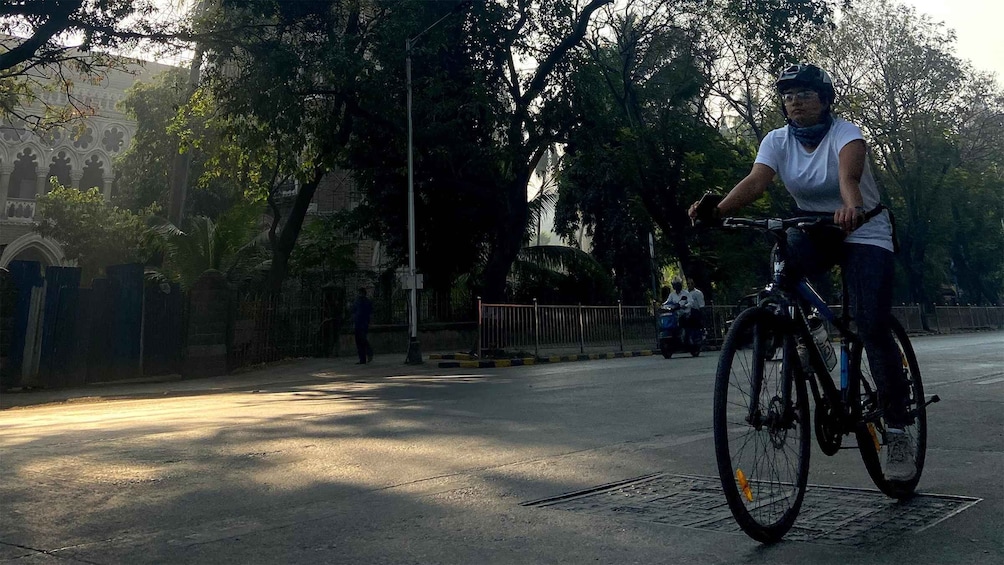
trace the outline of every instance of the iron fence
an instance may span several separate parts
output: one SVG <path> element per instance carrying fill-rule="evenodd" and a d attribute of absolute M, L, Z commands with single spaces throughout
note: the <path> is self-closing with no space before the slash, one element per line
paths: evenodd
<path fill-rule="evenodd" d="M 970 331 L 1004 329 L 1004 307 L 990 306 L 935 306 L 927 308 L 918 304 L 904 304 L 892 307 L 892 313 L 907 332 L 912 334 L 932 332 L 949 333 Z M 841 306 L 829 306 L 839 316 L 841 312 Z"/>
<path fill-rule="evenodd" d="M 471 322 L 476 318 L 476 305 L 469 293 L 455 292 L 445 295 L 425 291 L 418 293 L 418 318 L 424 323 L 434 323 Z M 378 289 L 373 297 L 374 308 L 373 319 L 374 324 L 393 325 L 408 325 L 410 304 L 408 290 L 396 289 L 391 292 L 382 292 Z"/>
<path fill-rule="evenodd" d="M 934 306 L 934 329 L 940 333 L 947 333 L 955 331 L 962 331 L 1004 329 L 1004 307 L 1000 306 Z"/>
<path fill-rule="evenodd" d="M 624 351 L 629 347 L 656 349 L 656 304 L 645 306 L 625 306 L 619 303 L 613 306 L 554 305 L 526 304 L 489 304 L 478 301 L 478 319 L 479 349 L 483 356 L 522 354 L 540 357 L 541 353 L 572 352 L 584 353 L 591 349 Z M 910 334 L 931 331 L 942 333 L 988 329 L 1004 329 L 1004 307 L 986 306 L 936 306 L 932 316 L 920 305 L 893 306 L 893 314 Z M 702 320 L 706 332 L 705 349 L 720 349 L 732 320 L 749 304 L 739 305 L 713 305 L 702 309 Z M 829 306 L 839 317 L 841 306 Z"/>
<path fill-rule="evenodd" d="M 534 301 L 531 305 L 509 304 L 489 304 L 478 301 L 479 349 L 481 354 L 491 356 L 501 352 L 539 355 L 543 349 L 550 352 L 569 351 L 585 352 L 588 347 L 613 347 L 623 352 L 627 347 L 644 344 L 650 348 L 656 334 L 652 306 L 626 306 L 619 303 L 615 306 L 541 305 Z"/>
<path fill-rule="evenodd" d="M 305 292 L 293 294 L 280 294 L 276 295 L 245 293 L 238 296 L 235 303 L 231 333 L 231 341 L 228 353 L 228 367 L 232 369 L 289 358 L 316 355 L 322 346 L 322 334 L 324 318 L 323 301 L 320 292 Z"/>
<path fill-rule="evenodd" d="M 624 351 L 631 349 L 656 350 L 656 304 L 637 306 L 618 304 L 609 306 L 519 304 L 488 304 L 478 300 L 476 310 L 480 355 L 491 356 L 519 354 L 537 356 L 548 354 Z M 320 291 L 303 291 L 272 296 L 241 293 L 235 296 L 228 354 L 228 366 L 232 369 L 294 357 L 320 355 L 344 328 L 324 307 L 324 299 Z M 928 313 L 919 305 L 894 306 L 893 313 L 910 333 L 933 331 L 945 333 L 983 329 L 1004 329 L 1004 307 L 984 306 L 938 306 Z M 719 349 L 731 322 L 745 305 L 713 305 L 702 309 L 707 349 Z M 436 315 L 420 319 L 420 324 L 436 321 Z M 431 304 L 424 314 L 431 314 L 435 307 Z M 839 314 L 840 306 L 833 306 L 834 311 Z M 453 307 L 450 314 L 463 309 Z"/>

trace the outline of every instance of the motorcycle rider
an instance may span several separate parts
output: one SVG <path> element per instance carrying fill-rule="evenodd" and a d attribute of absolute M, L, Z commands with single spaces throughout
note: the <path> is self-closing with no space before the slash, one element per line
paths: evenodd
<path fill-rule="evenodd" d="M 688 331 L 694 327 L 691 320 L 693 313 L 690 292 L 684 288 L 683 282 L 679 277 L 675 277 L 671 283 L 672 291 L 662 306 L 671 308 L 675 304 L 678 308 L 678 317 L 680 326 L 683 330 Z"/>
<path fill-rule="evenodd" d="M 692 279 L 688 279 L 689 305 L 691 309 L 688 315 L 688 319 L 691 328 L 700 331 L 703 326 L 703 309 L 706 305 L 702 290 L 697 289 Z"/>
<path fill-rule="evenodd" d="M 689 308 L 689 293 L 685 288 L 684 290 L 682 280 L 678 277 L 676 277 L 671 281 L 672 291 L 663 304 L 663 306 L 669 306 L 673 304 L 679 305 L 681 309 L 685 309 Z"/>

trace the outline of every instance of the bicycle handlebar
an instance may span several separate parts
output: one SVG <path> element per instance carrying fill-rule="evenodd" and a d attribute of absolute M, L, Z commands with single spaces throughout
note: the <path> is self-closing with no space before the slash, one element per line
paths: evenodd
<path fill-rule="evenodd" d="M 788 218 L 766 218 L 762 219 L 735 217 L 722 218 L 721 226 L 725 228 L 750 227 L 772 231 L 779 231 L 794 227 L 801 228 L 819 226 L 831 226 L 836 227 L 832 216 L 824 216 L 815 215 L 811 216 L 799 216 Z M 865 214 L 865 222 L 878 215 L 883 210 L 884 206 L 880 205 Z"/>

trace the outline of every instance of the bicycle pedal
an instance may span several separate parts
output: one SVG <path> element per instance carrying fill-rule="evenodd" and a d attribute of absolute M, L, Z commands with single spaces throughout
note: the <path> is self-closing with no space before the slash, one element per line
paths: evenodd
<path fill-rule="evenodd" d="M 875 423 L 880 421 L 880 419 L 884 417 L 884 409 L 879 409 L 874 411 L 866 413 L 861 415 L 860 421 L 864 423 Z"/>
<path fill-rule="evenodd" d="M 935 394 L 930 399 L 925 402 L 925 407 L 935 403 L 937 403 L 941 400 L 939 395 Z"/>

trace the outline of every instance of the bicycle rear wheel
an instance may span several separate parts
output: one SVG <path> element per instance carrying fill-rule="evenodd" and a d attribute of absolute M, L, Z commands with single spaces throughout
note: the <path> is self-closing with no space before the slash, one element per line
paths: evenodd
<path fill-rule="evenodd" d="M 907 408 L 912 423 L 903 429 L 915 452 L 916 472 L 910 481 L 891 481 L 886 478 L 884 470 L 885 461 L 886 427 L 884 419 L 880 418 L 862 423 L 856 432 L 858 447 L 867 471 L 874 483 L 882 492 L 891 497 L 901 499 L 912 496 L 920 479 L 926 455 L 927 432 L 925 399 L 919 367 L 911 344 L 905 331 L 897 319 L 892 319 L 892 330 L 901 354 L 903 375 L 907 380 L 909 394 Z M 868 364 L 862 362 L 865 357 L 861 346 L 852 345 L 850 352 L 851 369 L 860 371 L 862 412 L 866 416 L 880 407 L 876 385 Z"/>
<path fill-rule="evenodd" d="M 752 538 L 767 544 L 780 540 L 795 521 L 803 499 L 808 475 L 810 448 L 810 422 L 805 383 L 794 378 L 793 363 L 798 361 L 794 337 L 786 332 L 784 320 L 763 306 L 746 310 L 736 318 L 725 339 L 717 372 L 714 402 L 714 434 L 718 470 L 728 505 L 739 526 Z"/>

